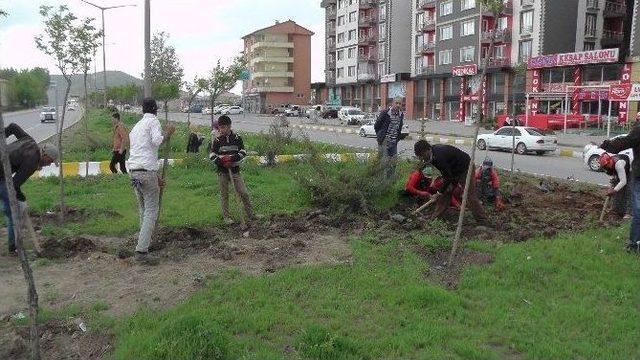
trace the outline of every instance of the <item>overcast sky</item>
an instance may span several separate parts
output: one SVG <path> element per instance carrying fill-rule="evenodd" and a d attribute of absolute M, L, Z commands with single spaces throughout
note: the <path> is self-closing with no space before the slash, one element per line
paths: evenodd
<path fill-rule="evenodd" d="M 174 46 L 185 70 L 185 80 L 191 80 L 196 75 L 205 75 L 218 59 L 227 62 L 243 50 L 241 37 L 258 29 L 274 24 L 276 20 L 285 21 L 290 19 L 316 33 L 312 38 L 312 82 L 324 81 L 324 12 L 320 5 L 320 0 L 151 0 L 151 22 L 152 32 L 164 31 L 170 33 L 170 44 Z M 95 17 L 97 26 L 101 24 L 99 10 L 77 0 L 0 0 L 0 7 L 10 14 L 0 21 L 0 67 L 29 68 L 37 66 L 48 68 L 52 74 L 59 74 L 52 59 L 40 52 L 35 46 L 34 37 L 42 32 L 42 20 L 38 12 L 41 4 L 54 5 L 66 4 L 77 17 Z M 107 45 L 107 70 L 120 70 L 140 78 L 144 65 L 144 0 L 88 0 L 103 7 L 133 4 L 138 6 L 110 10 L 105 12 L 106 41 Z M 98 71 L 102 70 L 101 47 L 98 53 Z"/>

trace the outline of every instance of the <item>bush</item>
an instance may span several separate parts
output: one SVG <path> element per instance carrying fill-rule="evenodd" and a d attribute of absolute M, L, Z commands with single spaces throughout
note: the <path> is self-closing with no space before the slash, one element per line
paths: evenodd
<path fill-rule="evenodd" d="M 293 142 L 292 136 L 293 132 L 287 127 L 282 126 L 282 123 L 276 119 L 271 124 L 263 142 L 258 143 L 254 150 L 263 155 L 267 158 L 267 165 L 272 166 L 276 164 L 276 156 L 284 153 L 284 149 Z"/>

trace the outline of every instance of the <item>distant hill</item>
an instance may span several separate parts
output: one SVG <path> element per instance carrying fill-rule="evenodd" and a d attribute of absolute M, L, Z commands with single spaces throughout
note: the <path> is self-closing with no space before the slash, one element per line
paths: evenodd
<path fill-rule="evenodd" d="M 113 87 L 127 85 L 134 83 L 140 86 L 143 86 L 143 80 L 120 71 L 107 71 L 107 83 L 109 87 Z M 99 72 L 95 74 L 91 73 L 87 76 L 88 93 L 104 89 L 103 72 Z M 70 96 L 74 96 L 83 97 L 84 93 L 83 75 L 72 75 L 72 82 L 70 92 Z M 57 83 L 58 100 L 60 104 L 63 100 L 66 83 L 62 75 L 51 75 L 51 81 Z M 55 91 L 51 90 L 48 93 L 50 104 L 55 103 Z"/>

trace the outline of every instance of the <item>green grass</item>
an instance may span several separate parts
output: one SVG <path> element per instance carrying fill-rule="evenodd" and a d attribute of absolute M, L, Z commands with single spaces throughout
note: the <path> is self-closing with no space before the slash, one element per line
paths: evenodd
<path fill-rule="evenodd" d="M 101 161 L 110 160 L 112 153 L 111 146 L 113 130 L 110 115 L 105 111 L 93 109 L 88 111 L 88 127 L 89 161 Z M 86 141 L 84 120 L 66 131 L 63 137 L 64 161 L 84 161 L 86 157 L 87 141 Z M 177 129 L 170 142 L 170 158 L 185 158 L 187 140 L 189 132 L 185 123 L 176 123 Z M 247 151 L 256 153 L 263 156 L 268 147 L 267 137 L 263 134 L 254 134 L 239 132 L 243 138 Z M 304 141 L 291 139 L 282 146 L 281 154 L 299 154 L 305 151 Z M 329 153 L 343 153 L 357 151 L 349 147 L 327 144 L 315 144 L 319 151 Z M 122 113 L 121 118 L 130 131 L 141 116 L 131 113 Z M 206 138 L 200 150 L 202 155 L 206 153 L 206 147 L 210 139 L 210 130 L 206 127 L 197 127 L 197 132 Z M 160 155 L 164 155 L 164 147 Z"/>
<path fill-rule="evenodd" d="M 385 245 L 374 245 L 371 236 L 351 239 L 355 259 L 352 264 L 336 266 L 304 266 L 285 269 L 275 274 L 254 277 L 233 271 L 215 278 L 210 285 L 185 303 L 163 313 L 141 311 L 119 328 L 115 359 L 198 359 L 221 358 L 270 359 L 293 358 L 332 359 L 501 359 L 516 355 L 533 359 L 630 359 L 640 357 L 636 336 L 640 331 L 639 301 L 640 271 L 637 257 L 623 253 L 620 248 L 626 229 L 614 229 L 562 236 L 551 241 L 542 240 L 491 248 L 497 258 L 490 266 L 468 268 L 457 291 L 449 291 L 425 281 L 426 264 L 412 251 L 412 242 L 402 238 Z M 604 253 L 599 253 L 594 238 L 602 238 Z M 295 347 L 295 354 L 287 355 L 283 349 Z"/>

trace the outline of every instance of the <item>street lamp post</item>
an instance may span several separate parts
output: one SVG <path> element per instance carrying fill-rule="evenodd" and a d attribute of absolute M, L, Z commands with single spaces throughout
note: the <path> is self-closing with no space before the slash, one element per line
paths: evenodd
<path fill-rule="evenodd" d="M 151 90 L 150 71 L 151 66 L 150 39 L 151 37 L 150 32 L 150 0 L 145 0 L 145 21 L 144 25 L 145 29 L 145 52 L 144 85 L 144 97 L 147 98 L 152 96 Z"/>
<path fill-rule="evenodd" d="M 95 7 L 101 10 L 102 26 L 102 36 L 103 58 L 103 76 L 104 88 L 103 99 L 105 109 L 107 104 L 107 93 L 106 95 L 107 87 L 106 62 L 106 55 L 105 32 L 105 21 L 104 12 L 107 10 L 126 7 L 134 7 L 138 6 L 133 4 L 127 5 L 122 5 L 106 7 L 99 6 L 90 2 L 85 0 L 80 0 L 87 4 Z"/>

